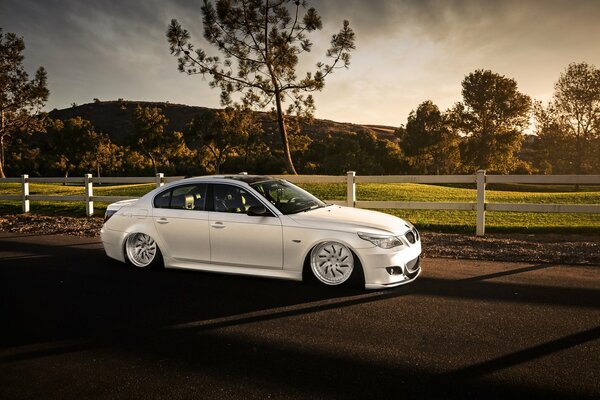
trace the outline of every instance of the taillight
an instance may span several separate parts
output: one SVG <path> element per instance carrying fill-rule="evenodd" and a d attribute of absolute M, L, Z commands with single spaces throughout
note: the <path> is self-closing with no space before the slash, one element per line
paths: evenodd
<path fill-rule="evenodd" d="M 107 209 L 105 213 L 104 219 L 104 223 L 105 223 L 118 211 L 116 210 L 109 210 Z"/>

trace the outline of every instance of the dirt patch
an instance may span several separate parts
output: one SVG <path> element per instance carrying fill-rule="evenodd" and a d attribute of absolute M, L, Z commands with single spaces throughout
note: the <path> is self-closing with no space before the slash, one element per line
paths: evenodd
<path fill-rule="evenodd" d="M 472 235 L 423 232 L 422 237 L 423 251 L 426 257 L 438 257 L 516 262 L 600 265 L 600 237 L 596 236 L 545 234 L 488 234 L 484 237 L 470 236 Z"/>
<path fill-rule="evenodd" d="M 28 214 L 19 214 L 17 215 L 6 215 L 0 216 L 0 231 L 15 233 L 59 234 L 92 237 L 99 236 L 103 222 L 103 218 L 98 217 L 84 218 L 57 216 L 47 216 Z"/>
<path fill-rule="evenodd" d="M 483 237 L 478 237 L 469 235 L 428 232 L 422 232 L 423 253 L 425 257 L 437 257 L 499 261 L 572 264 L 600 265 L 600 237 L 596 236 L 545 234 L 490 234 Z M 0 216 L 0 231 L 15 233 L 57 234 L 98 237 L 103 221 L 100 217 L 85 218 L 20 214 Z"/>

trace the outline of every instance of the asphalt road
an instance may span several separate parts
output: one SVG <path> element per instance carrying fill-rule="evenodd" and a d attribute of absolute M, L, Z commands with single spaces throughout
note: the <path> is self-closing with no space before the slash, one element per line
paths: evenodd
<path fill-rule="evenodd" d="M 105 257 L 98 239 L 2 233 L 0 237 L 0 399 L 165 398 L 234 399 L 323 398 L 503 398 L 528 396 L 533 398 L 600 398 L 600 268 L 593 267 L 424 259 L 422 276 L 411 285 L 382 291 L 335 290 L 294 282 L 173 270 L 140 272 Z"/>

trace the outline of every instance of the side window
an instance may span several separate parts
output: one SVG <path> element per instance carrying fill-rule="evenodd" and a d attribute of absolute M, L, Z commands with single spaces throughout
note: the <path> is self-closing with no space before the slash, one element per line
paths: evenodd
<path fill-rule="evenodd" d="M 155 197 L 154 202 L 154 207 L 157 208 L 169 208 L 171 197 L 171 190 L 167 190 L 167 191 L 161 193 Z"/>
<path fill-rule="evenodd" d="M 191 210 L 204 210 L 206 205 L 206 196 L 207 184 L 197 184 L 195 185 L 186 185 L 178 186 L 157 196 L 154 201 L 155 207 L 160 208 L 182 209 Z"/>
<path fill-rule="evenodd" d="M 215 184 L 213 192 L 214 200 L 214 210 L 218 212 L 241 213 L 245 214 L 250 207 L 256 205 L 263 205 L 254 196 L 243 189 L 235 186 Z"/>

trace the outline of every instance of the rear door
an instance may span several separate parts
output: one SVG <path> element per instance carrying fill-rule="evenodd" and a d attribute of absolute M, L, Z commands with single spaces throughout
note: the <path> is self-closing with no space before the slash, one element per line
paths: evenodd
<path fill-rule="evenodd" d="M 172 257 L 182 261 L 189 261 L 210 263 L 210 244 L 208 224 L 208 213 L 206 206 L 207 184 L 188 184 L 174 187 L 158 194 L 154 200 L 153 218 L 155 226 L 166 248 L 167 253 Z"/>

